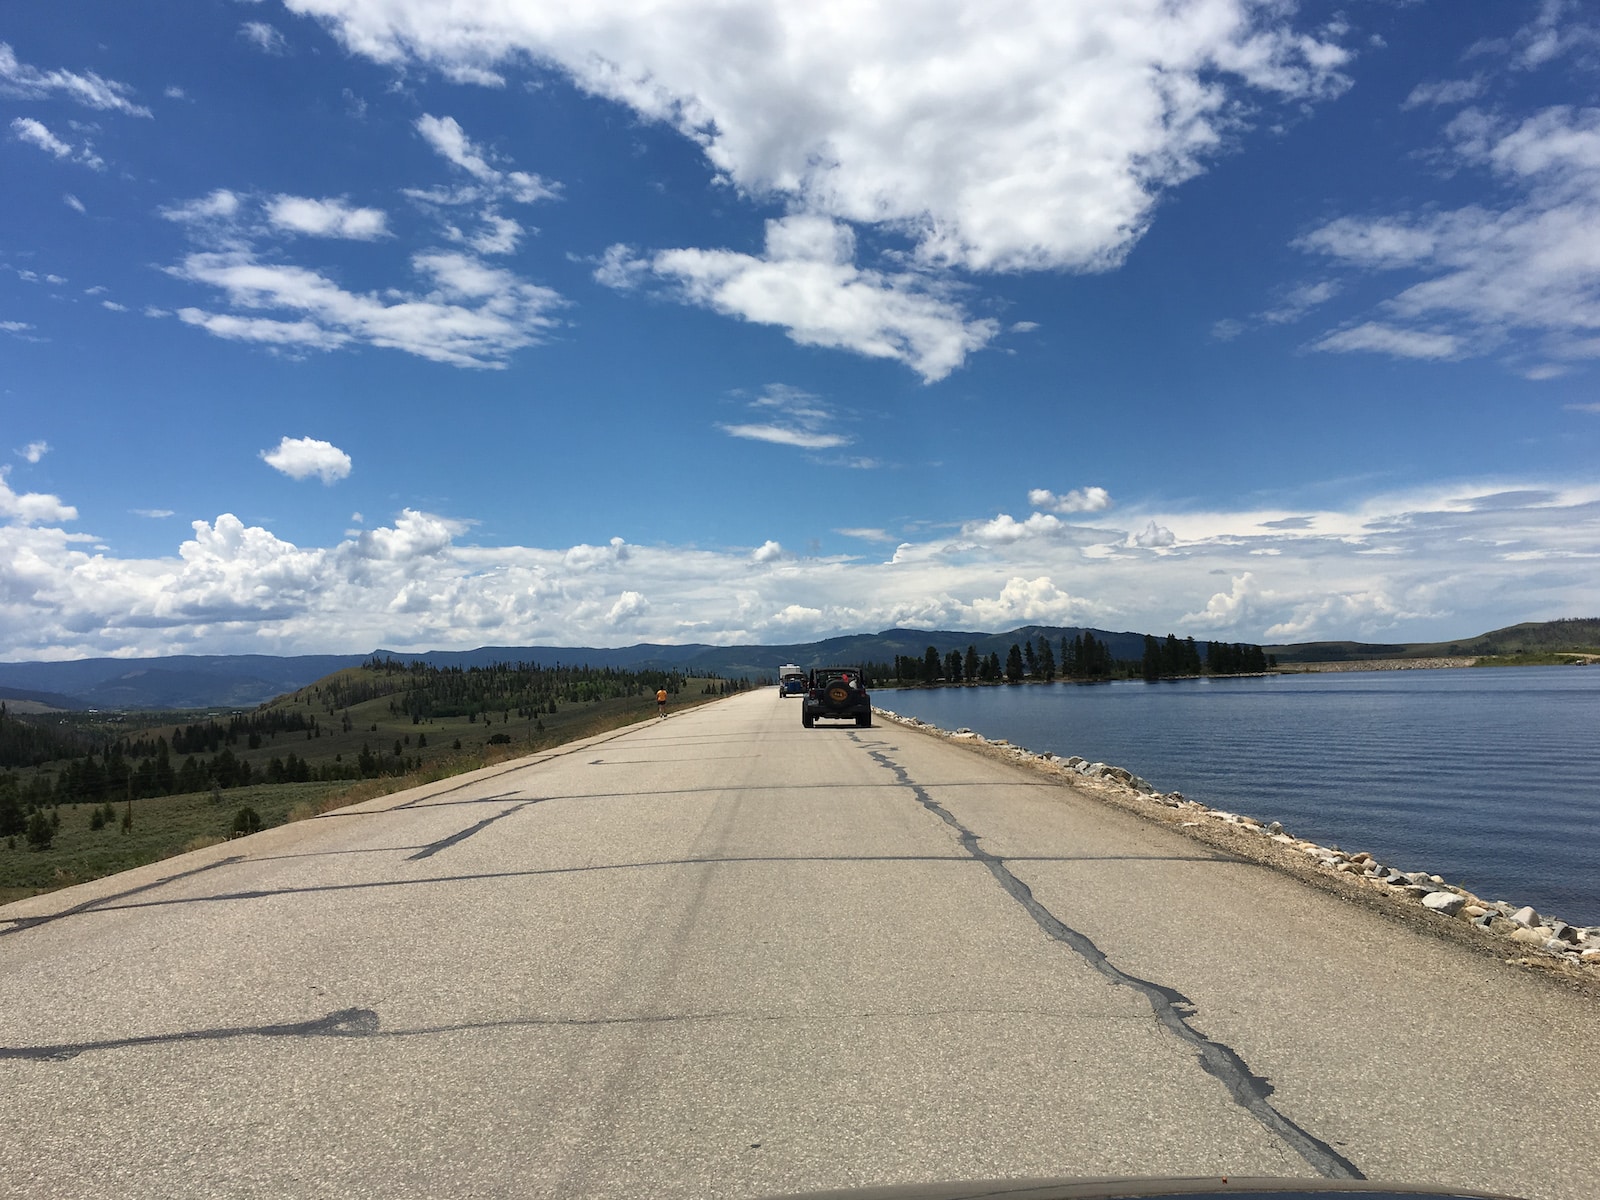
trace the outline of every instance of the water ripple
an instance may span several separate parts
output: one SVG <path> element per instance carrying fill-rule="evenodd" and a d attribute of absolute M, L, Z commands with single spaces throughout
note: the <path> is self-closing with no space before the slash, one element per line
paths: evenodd
<path fill-rule="evenodd" d="M 1084 686 L 1065 684 L 879 692 L 878 703 L 945 728 L 965 727 L 1027 747 L 1121 765 L 1167 791 L 1282 824 L 1298 835 L 1351 850 L 1364 849 L 1405 870 L 1426 869 L 1488 897 L 1526 903 L 1575 923 L 1600 923 L 1600 760 L 1592 750 L 1600 733 L 1600 668 L 1544 668 L 1375 672 Z"/>

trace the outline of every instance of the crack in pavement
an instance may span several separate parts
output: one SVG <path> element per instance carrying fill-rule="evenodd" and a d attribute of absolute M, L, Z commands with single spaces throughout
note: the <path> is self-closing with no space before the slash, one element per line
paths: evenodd
<path fill-rule="evenodd" d="M 434 842 L 407 857 L 406 861 L 416 861 L 428 858 L 446 849 L 463 841 L 492 824 L 515 813 L 542 802 L 538 799 L 531 799 L 509 807 L 499 813 L 486 818 L 465 829 Z"/>
<path fill-rule="evenodd" d="M 853 737 L 879 765 L 893 773 L 924 808 L 955 830 L 966 853 L 983 864 L 1008 895 L 1023 907 L 1048 937 L 1065 945 L 1114 985 L 1131 988 L 1146 997 L 1159 1023 L 1196 1053 L 1203 1069 L 1224 1084 L 1235 1102 L 1327 1179 L 1366 1179 L 1352 1162 L 1277 1110 L 1268 1100 L 1274 1089 L 1267 1080 L 1255 1074 L 1233 1048 L 1209 1038 L 1188 1023 L 1196 1011 L 1194 1003 L 1177 990 L 1132 975 L 1115 966 L 1090 938 L 1066 925 L 1035 898 L 1030 888 L 1007 867 L 1006 860 L 982 848 L 978 837 L 911 778 L 908 770 L 875 744 L 853 733 Z"/>
<path fill-rule="evenodd" d="M 218 868 L 237 864 L 246 860 L 246 856 L 236 854 L 209 864 L 161 878 L 152 882 L 107 895 L 55 912 L 33 917 L 6 918 L 10 925 L 6 928 L 0 928 L 0 937 L 35 928 L 64 918 L 111 907 L 113 901 L 123 900 L 183 879 L 191 878 Z"/>
<path fill-rule="evenodd" d="M 482 881 L 526 879 L 548 876 L 699 866 L 735 866 L 757 864 L 827 863 L 854 864 L 920 862 L 961 866 L 978 865 L 967 855 L 879 855 L 824 855 L 707 857 L 462 873 L 448 875 L 373 880 L 348 883 L 312 884 L 222 892 L 182 898 L 140 901 L 92 910 L 97 913 L 173 906 L 259 900 L 277 897 Z M 1229 863 L 1229 859 L 1139 855 L 1131 856 L 1018 856 L 1010 861 L 1073 862 L 1168 861 L 1186 863 Z M 54 916 L 34 920 L 56 920 Z"/>
<path fill-rule="evenodd" d="M 223 1040 L 242 1037 L 363 1037 L 378 1032 L 379 1016 L 371 1009 L 349 1008 L 331 1013 L 324 1017 L 304 1022 L 255 1026 L 228 1027 L 33 1047 L 0 1047 L 0 1060 L 64 1061 L 88 1051 L 188 1042 Z"/>
<path fill-rule="evenodd" d="M 807 1024 L 857 1020 L 918 1020 L 977 1015 L 1001 1017 L 1032 1016 L 1059 1019 L 1066 1015 L 1059 1011 L 1033 1008 L 953 1007 L 904 1010 L 870 1010 L 855 1012 L 814 1012 L 768 1013 L 732 1011 L 642 1014 L 584 1017 L 513 1017 L 400 1028 L 383 1028 L 376 1010 L 354 1007 L 334 1011 L 323 1017 L 300 1022 L 192 1030 L 36 1046 L 0 1046 L 0 1061 L 63 1062 L 89 1052 L 257 1037 L 296 1038 L 399 1039 L 507 1029 L 552 1029 L 711 1023 L 722 1022 Z M 1092 1014 L 1092 1020 L 1125 1021 L 1132 1018 L 1113 1014 Z"/>

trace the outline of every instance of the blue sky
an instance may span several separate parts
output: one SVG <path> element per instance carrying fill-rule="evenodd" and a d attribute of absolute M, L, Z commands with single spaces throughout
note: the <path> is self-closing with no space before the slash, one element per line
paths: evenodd
<path fill-rule="evenodd" d="M 97 0 L 13 0 L 0 35 L 0 658 L 452 648 L 489 644 L 796 641 L 894 626 L 995 630 L 1042 622 L 1258 642 L 1450 639 L 1522 621 L 1600 613 L 1600 107 L 1600 19 L 1581 3 L 1106 0 L 848 4 L 690 0 L 569 6 L 429 0 L 192 0 L 155 9 Z"/>

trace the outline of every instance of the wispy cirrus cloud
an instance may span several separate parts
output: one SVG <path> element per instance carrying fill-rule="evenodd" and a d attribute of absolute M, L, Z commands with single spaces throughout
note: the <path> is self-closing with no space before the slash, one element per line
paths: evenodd
<path fill-rule="evenodd" d="M 837 529 L 833 531 L 843 536 L 881 544 L 893 544 L 897 539 L 885 529 L 873 527 L 846 527 Z"/>
<path fill-rule="evenodd" d="M 224 314 L 190 306 L 177 311 L 181 320 L 223 338 L 315 350 L 331 350 L 358 343 L 400 351 L 454 366 L 500 369 L 513 352 L 535 343 L 558 322 L 553 314 L 563 305 L 555 293 L 463 255 L 448 252 L 414 253 L 410 263 L 423 288 L 413 291 L 351 292 L 315 270 L 265 261 L 250 251 L 192 253 L 168 271 L 174 278 L 214 287 L 235 311 Z"/>
<path fill-rule="evenodd" d="M 814 395 L 795 388 L 774 384 L 767 387 L 761 395 L 747 403 L 747 407 L 764 419 L 746 423 L 719 423 L 716 427 L 732 437 L 812 450 L 832 449 L 849 444 L 854 439 L 834 428 L 838 420 L 836 412 Z"/>
<path fill-rule="evenodd" d="M 1408 358 L 1443 359 L 1496 353 L 1530 379 L 1556 378 L 1567 364 L 1600 358 L 1600 252 L 1593 230 L 1600 226 L 1600 108 L 1557 104 L 1514 119 L 1487 105 L 1462 109 L 1443 126 L 1440 160 L 1455 172 L 1481 174 L 1493 181 L 1501 198 L 1468 206 L 1335 217 L 1297 239 L 1296 248 L 1347 270 L 1396 275 L 1397 289 L 1374 314 L 1313 341 L 1312 350 L 1373 352 Z M 1582 20 L 1583 7 L 1560 0 L 1546 0 L 1533 20 L 1504 42 L 1478 45 L 1472 55 L 1501 55 L 1516 69 L 1531 69 L 1561 55 L 1600 54 L 1600 24 Z M 1482 75 L 1471 85 L 1431 85 L 1414 91 L 1407 105 L 1461 103 L 1486 91 Z"/>
<path fill-rule="evenodd" d="M 418 132 L 436 153 L 472 180 L 446 187 L 405 189 L 405 194 L 422 207 L 446 210 L 467 207 L 476 209 L 477 229 L 464 230 L 447 223 L 446 235 L 451 241 L 467 245 L 479 254 L 507 254 L 513 252 L 528 231 L 519 220 L 502 214 L 500 204 L 529 204 L 562 198 L 562 186 L 533 173 L 508 168 L 501 156 L 474 141 L 454 118 L 425 114 L 414 122 Z"/>
<path fill-rule="evenodd" d="M 444 242 L 462 243 L 467 249 L 422 248 L 410 254 L 411 284 L 357 292 L 344 287 L 329 271 L 288 263 L 284 235 L 373 242 L 393 236 L 384 210 L 340 198 L 315 198 L 282 193 L 262 198 L 224 188 L 161 208 L 158 215 L 184 226 L 201 249 L 166 269 L 172 277 L 216 289 L 226 308 L 186 305 L 175 310 L 181 322 L 225 339 L 252 343 L 280 352 L 326 352 L 362 345 L 394 349 L 453 366 L 499 369 L 514 352 L 540 342 L 557 324 L 565 301 L 553 291 L 485 261 L 484 256 L 511 252 L 524 232 L 520 224 L 497 214 L 492 202 L 507 199 L 528 202 L 557 195 L 556 187 L 523 172 L 503 171 L 449 119 L 427 118 L 425 129 L 447 158 L 474 177 L 470 198 L 487 203 L 479 232 L 465 235 L 447 219 L 437 231 Z M 432 212 L 462 200 L 459 191 L 421 201 Z"/>
<path fill-rule="evenodd" d="M 281 32 L 269 23 L 258 21 L 242 23 L 239 32 L 239 36 L 260 51 L 277 57 L 288 52 L 287 40 Z"/>
<path fill-rule="evenodd" d="M 1426 106 L 1442 106 L 1462 104 L 1479 97 L 1485 91 L 1486 81 L 1480 77 L 1465 79 L 1449 80 L 1418 84 L 1402 104 L 1403 110 Z"/>
<path fill-rule="evenodd" d="M 1463 338 L 1450 333 L 1397 327 L 1374 322 L 1365 323 L 1329 334 L 1313 343 L 1313 349 L 1340 352 L 1375 352 L 1402 358 L 1444 360 L 1459 357 L 1464 349 Z"/>
<path fill-rule="evenodd" d="M 494 164 L 492 153 L 472 140 L 454 118 L 424 114 L 415 121 L 417 131 L 435 152 L 475 180 L 478 186 L 465 199 L 476 200 L 487 198 L 527 204 L 557 198 L 561 195 L 560 186 L 526 171 L 504 170 Z M 429 199 L 463 202 L 461 193 L 450 195 L 427 195 Z"/>
<path fill-rule="evenodd" d="M 60 139 L 42 123 L 32 118 L 14 118 L 10 124 L 12 136 L 20 141 L 33 145 L 60 160 L 72 161 L 96 170 L 104 169 L 104 160 L 86 143 L 76 147 Z"/>
<path fill-rule="evenodd" d="M 0 41 L 0 96 L 25 99 L 40 99 L 59 96 L 94 109 L 120 112 L 125 115 L 148 118 L 152 116 L 151 110 L 130 100 L 133 89 L 119 82 L 105 79 L 93 71 L 75 72 L 62 69 L 42 70 L 21 62 L 10 44 Z"/>

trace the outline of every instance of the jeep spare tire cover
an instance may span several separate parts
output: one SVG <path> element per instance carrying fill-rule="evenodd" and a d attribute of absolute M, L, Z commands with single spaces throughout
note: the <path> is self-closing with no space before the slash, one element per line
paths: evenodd
<path fill-rule="evenodd" d="M 842 682 L 837 681 L 830 684 L 827 691 L 828 698 L 835 704 L 843 704 L 848 701 L 850 694 L 848 687 Z"/>

